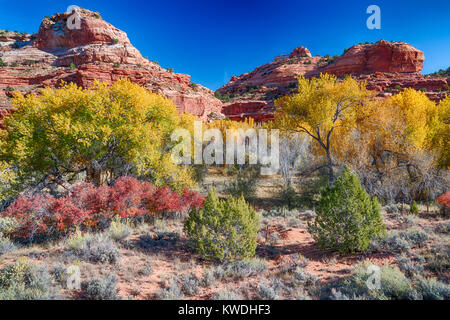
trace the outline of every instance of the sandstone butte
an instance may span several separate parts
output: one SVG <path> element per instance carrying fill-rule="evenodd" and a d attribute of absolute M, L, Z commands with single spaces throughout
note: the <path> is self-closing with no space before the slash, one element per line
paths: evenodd
<path fill-rule="evenodd" d="M 432 77 L 424 76 L 420 73 L 425 59 L 424 53 L 403 42 L 388 42 L 384 40 L 371 44 L 358 44 L 346 50 L 342 56 L 328 57 L 312 56 L 309 50 L 303 47 L 298 47 L 290 54 L 276 57 L 272 62 L 258 67 L 252 72 L 232 77 L 230 82 L 217 90 L 216 95 L 224 101 L 222 113 L 232 120 L 240 120 L 251 117 L 258 121 L 265 121 L 273 119 L 274 111 L 273 101 L 279 97 L 296 91 L 297 75 L 302 75 L 308 78 L 318 76 L 322 73 L 334 74 L 340 77 L 351 75 L 356 79 L 366 81 L 368 89 L 377 91 L 377 97 L 387 97 L 407 87 L 425 91 L 430 99 L 438 101 L 450 93 L 450 77 Z"/>
<path fill-rule="evenodd" d="M 84 9 L 80 9 L 81 29 L 67 28 L 67 21 L 71 14 L 65 13 L 57 13 L 53 16 L 44 18 L 37 34 L 27 34 L 5 31 L 0 31 L 0 57 L 7 66 L 0 67 L 0 119 L 13 111 L 10 104 L 10 99 L 12 92 L 17 90 L 25 94 L 30 93 L 39 94 L 40 90 L 46 86 L 57 87 L 62 81 L 69 82 L 74 82 L 83 87 L 88 87 L 95 79 L 111 83 L 121 78 L 128 78 L 132 81 L 173 100 L 179 112 L 189 112 L 204 120 L 211 116 L 220 116 L 222 104 L 214 95 L 212 91 L 200 85 L 191 83 L 190 75 L 174 73 L 143 57 L 139 51 L 131 45 L 126 33 L 116 28 L 102 19 L 100 14 Z"/>

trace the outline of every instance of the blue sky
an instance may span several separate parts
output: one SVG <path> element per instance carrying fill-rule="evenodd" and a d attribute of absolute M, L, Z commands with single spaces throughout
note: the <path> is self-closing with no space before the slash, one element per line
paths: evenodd
<path fill-rule="evenodd" d="M 78 0 L 22 1 L 0 0 L 0 29 L 16 30 L 22 32 L 37 32 L 41 19 L 56 12 L 64 12 L 69 5 L 76 5 L 101 13 L 104 19 L 127 33 L 133 45 L 139 49 L 143 55 L 157 61 L 164 67 L 172 67 L 177 72 L 191 74 L 193 82 L 200 83 L 212 89 L 216 89 L 228 81 L 232 75 L 238 75 L 252 70 L 259 65 L 272 61 L 273 57 L 291 52 L 294 48 L 301 45 L 307 47 L 313 55 L 340 54 L 348 47 L 359 42 L 385 40 L 405 41 L 425 52 L 424 74 L 450 67 L 450 0 L 368 1 L 337 1 L 231 0 L 186 0 L 144 1 L 126 0 L 90 1 Z M 369 30 L 366 26 L 366 7 L 376 3 L 381 9 L 381 30 Z"/>

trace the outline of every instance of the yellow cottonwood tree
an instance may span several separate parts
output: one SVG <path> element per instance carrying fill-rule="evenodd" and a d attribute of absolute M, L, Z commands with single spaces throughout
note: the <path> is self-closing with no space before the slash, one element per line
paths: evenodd
<path fill-rule="evenodd" d="M 450 167 L 450 150 L 449 146 L 450 136 L 450 96 L 448 96 L 440 102 L 438 106 L 439 126 L 434 137 L 433 136 L 432 145 L 433 149 L 437 150 L 439 157 L 438 162 L 439 166 L 448 170 Z"/>
<path fill-rule="evenodd" d="M 358 132 L 358 139 L 341 139 L 335 143 L 339 146 L 336 151 L 342 160 L 353 154 L 352 150 L 358 147 L 357 143 L 363 143 L 376 164 L 386 151 L 396 156 L 398 160 L 407 162 L 410 155 L 431 151 L 433 149 L 438 149 L 443 142 L 437 135 L 443 132 L 444 124 L 442 119 L 444 107 L 439 107 L 422 92 L 411 89 L 407 89 L 385 100 L 372 101 L 366 104 L 364 108 L 358 112 L 356 120 L 356 128 Z"/>
<path fill-rule="evenodd" d="M 17 111 L 4 120 L 4 130 L 0 130 L 0 160 L 15 168 L 22 182 L 61 185 L 85 174 L 88 181 L 98 185 L 103 183 L 104 179 L 131 174 L 148 177 L 160 184 L 167 183 L 177 188 L 190 183 L 188 172 L 177 172 L 182 169 L 171 164 L 170 158 L 165 154 L 164 149 L 172 131 L 178 122 L 177 110 L 172 101 L 132 83 L 128 80 L 120 80 L 110 86 L 106 83 L 95 82 L 91 88 L 83 89 L 74 84 L 64 84 L 61 88 L 55 89 L 45 88 L 40 96 L 15 94 L 13 104 Z"/>
<path fill-rule="evenodd" d="M 340 162 L 349 165 L 358 172 L 367 189 L 381 198 L 392 199 L 398 192 L 402 193 L 404 198 L 413 197 L 420 197 L 428 200 L 433 199 L 434 193 L 439 193 L 441 186 L 445 185 L 445 179 L 446 173 L 439 168 L 448 169 L 449 158 L 448 149 L 449 132 L 448 117 L 448 98 L 444 100 L 438 105 L 432 101 L 422 92 L 411 89 L 407 89 L 385 100 L 373 100 L 357 113 L 356 126 L 352 131 L 333 142 L 335 148 L 334 153 Z M 377 189 L 380 193 L 373 191 Z"/>
<path fill-rule="evenodd" d="M 323 74 L 318 78 L 307 79 L 303 77 L 298 77 L 298 92 L 288 96 L 283 97 L 275 101 L 275 105 L 277 108 L 277 113 L 275 117 L 275 126 L 289 130 L 305 133 L 311 137 L 318 147 L 327 156 L 327 164 L 329 172 L 329 182 L 331 186 L 335 180 L 333 169 L 333 146 L 334 133 L 339 132 L 339 137 L 343 134 L 356 126 L 357 112 L 367 103 L 368 98 L 372 96 L 372 92 L 366 89 L 365 83 L 356 81 L 350 77 L 340 80 L 335 76 L 327 74 Z"/>

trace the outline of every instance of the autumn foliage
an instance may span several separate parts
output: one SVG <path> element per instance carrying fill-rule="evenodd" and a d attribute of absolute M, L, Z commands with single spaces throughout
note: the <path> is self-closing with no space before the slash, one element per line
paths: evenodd
<path fill-rule="evenodd" d="M 58 89 L 44 88 L 39 96 L 15 93 L 11 103 L 18 110 L 4 120 L 4 130 L 0 130 L 0 169 L 6 165 L 13 168 L 16 176 L 15 185 L 22 191 L 31 185 L 39 183 L 48 187 L 72 184 L 79 175 L 85 177 L 85 181 L 96 185 L 109 184 L 120 176 L 140 176 L 152 181 L 159 186 L 169 185 L 179 191 L 193 186 L 188 168 L 172 164 L 168 144 L 171 132 L 177 127 L 179 120 L 175 104 L 169 99 L 163 97 L 125 79 L 121 79 L 111 85 L 95 81 L 89 89 L 84 89 L 72 83 L 63 85 Z"/>
<path fill-rule="evenodd" d="M 141 181 L 131 177 L 122 177 L 112 186 L 104 186 L 96 187 L 92 184 L 86 183 L 75 185 L 67 196 L 56 198 L 49 195 L 39 195 L 31 197 L 21 196 L 0 215 L 15 218 L 19 225 L 12 237 L 31 241 L 40 236 L 53 238 L 67 234 L 77 229 L 90 230 L 100 230 L 106 228 L 114 217 L 130 218 L 145 215 L 152 216 L 172 211 L 187 211 L 193 208 L 199 208 L 203 202 L 203 197 L 196 192 L 185 190 L 180 194 L 173 191 L 168 187 L 158 188 L 149 182 Z"/>
<path fill-rule="evenodd" d="M 450 208 L 450 192 L 446 192 L 437 198 L 437 202 L 443 206 L 447 208 Z"/>

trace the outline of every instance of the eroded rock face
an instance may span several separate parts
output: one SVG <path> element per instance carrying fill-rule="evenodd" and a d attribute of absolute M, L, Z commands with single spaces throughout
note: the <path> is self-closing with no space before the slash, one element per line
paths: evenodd
<path fill-rule="evenodd" d="M 224 103 L 222 111 L 230 120 L 239 121 L 248 118 L 253 118 L 257 122 L 263 122 L 275 119 L 274 118 L 274 111 L 273 106 L 270 102 L 266 101 L 256 100 L 255 101 L 249 100 L 242 100 L 238 101 L 234 101 L 229 103 Z"/>
<path fill-rule="evenodd" d="M 258 121 L 265 121 L 273 118 L 274 106 L 273 101 L 279 97 L 296 91 L 297 74 L 307 77 L 316 77 L 323 73 L 333 74 L 339 76 L 350 75 L 359 80 L 367 82 L 368 89 L 377 91 L 379 97 L 387 97 L 407 87 L 425 91 L 429 98 L 437 101 L 444 98 L 450 90 L 450 78 L 425 77 L 420 73 L 424 60 L 424 53 L 403 42 L 389 42 L 381 40 L 374 44 L 359 44 L 348 49 L 342 56 L 333 58 L 328 56 L 324 57 L 316 56 L 312 57 L 308 49 L 301 47 L 295 49 L 291 54 L 278 56 L 274 61 L 262 66 L 258 67 L 253 71 L 239 76 L 233 76 L 230 82 L 218 90 L 219 95 L 231 98 L 224 106 L 223 113 L 231 119 L 242 120 L 247 117 L 251 117 Z"/>
<path fill-rule="evenodd" d="M 316 74 L 317 68 L 324 64 L 322 57 L 311 57 L 309 50 L 303 47 L 298 47 L 289 55 L 284 55 L 276 57 L 274 61 L 256 68 L 254 71 L 237 76 L 232 76 L 230 82 L 217 91 L 221 94 L 229 94 L 240 95 L 249 91 L 264 94 L 270 97 L 271 88 L 277 87 L 277 93 L 285 87 L 294 86 L 297 81 L 296 75 L 311 75 Z M 239 96 L 240 100 L 244 97 Z"/>
<path fill-rule="evenodd" d="M 73 13 L 58 13 L 51 17 L 44 18 L 42 22 L 37 35 L 15 34 L 0 32 L 0 58 L 9 65 L 0 69 L 0 110 L 11 110 L 8 97 L 12 96 L 12 90 L 18 90 L 24 93 L 37 93 L 46 86 L 57 87 L 62 81 L 73 82 L 87 88 L 95 79 L 112 83 L 120 78 L 127 78 L 153 91 L 172 99 L 180 112 L 189 112 L 206 121 L 210 113 L 221 114 L 222 103 L 214 96 L 212 91 L 200 85 L 191 84 L 189 75 L 174 73 L 164 69 L 157 64 L 142 57 L 141 53 L 131 45 L 126 33 L 116 28 L 102 19 L 101 15 L 81 8 L 80 13 L 80 29 L 68 27 L 67 22 Z M 7 113 L 1 112 L 0 117 Z"/>
<path fill-rule="evenodd" d="M 289 56 L 290 58 L 301 57 L 312 57 L 312 56 L 309 50 L 306 48 L 302 46 L 300 46 L 293 50 L 293 51 Z"/>
<path fill-rule="evenodd" d="M 95 13 L 84 9 L 79 9 L 79 15 L 75 11 L 70 13 L 57 13 L 52 17 L 47 17 L 42 20 L 36 40 L 36 47 L 42 50 L 47 51 L 59 50 L 63 48 L 67 49 L 92 44 L 110 44 L 117 43 L 131 45 L 126 33 L 116 28 L 102 19 L 99 13 Z M 79 28 L 74 23 L 79 16 L 80 25 Z"/>
<path fill-rule="evenodd" d="M 423 68 L 424 56 L 423 52 L 414 48 L 410 45 L 402 42 L 389 42 L 382 40 L 374 44 L 360 45 L 356 45 L 350 48 L 340 57 L 333 63 L 323 69 L 324 72 L 337 75 L 354 74 L 364 74 L 376 72 L 387 72 L 410 73 L 420 72 Z"/>

